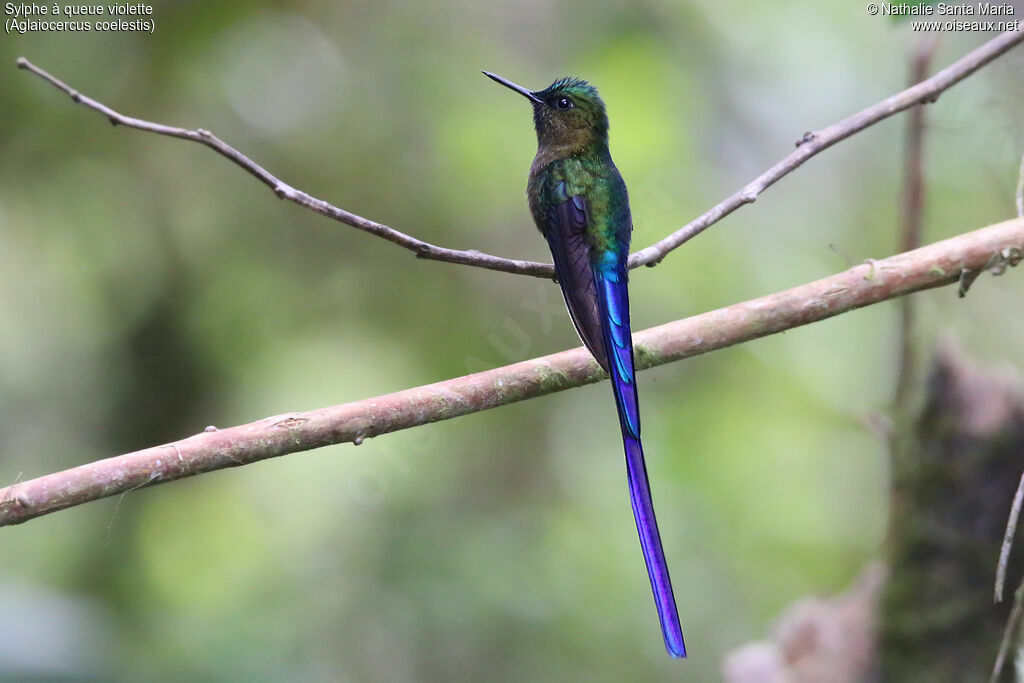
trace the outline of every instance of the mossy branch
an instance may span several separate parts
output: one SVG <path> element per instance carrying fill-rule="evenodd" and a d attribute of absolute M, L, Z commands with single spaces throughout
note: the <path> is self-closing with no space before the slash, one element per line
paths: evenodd
<path fill-rule="evenodd" d="M 607 377 L 585 349 L 577 348 L 503 367 L 351 403 L 305 412 L 284 414 L 240 426 L 200 433 L 182 440 L 102 460 L 0 489 L 0 525 L 11 525 L 86 502 L 185 477 L 339 443 L 361 443 L 364 439 L 492 408 L 595 382 Z M 1024 218 L 1018 218 L 881 260 L 872 260 L 833 276 L 770 295 L 638 332 L 634 338 L 638 368 L 644 369 L 723 348 L 793 328 L 916 291 L 965 281 L 964 275 L 991 269 L 995 274 L 1019 262 L 1024 254 Z"/>

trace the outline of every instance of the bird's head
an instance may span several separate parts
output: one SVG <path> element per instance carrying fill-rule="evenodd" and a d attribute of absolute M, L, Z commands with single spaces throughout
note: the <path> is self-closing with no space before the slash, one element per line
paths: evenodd
<path fill-rule="evenodd" d="M 597 143 L 607 143 L 608 120 L 604 104 L 595 87 L 580 79 L 568 77 L 559 79 L 543 90 L 530 91 L 490 72 L 484 71 L 485 75 L 526 97 L 533 105 L 535 125 L 539 146 L 580 147 Z"/>

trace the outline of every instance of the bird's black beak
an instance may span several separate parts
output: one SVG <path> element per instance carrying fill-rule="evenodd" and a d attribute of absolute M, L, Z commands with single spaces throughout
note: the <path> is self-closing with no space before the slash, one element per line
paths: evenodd
<path fill-rule="evenodd" d="M 495 81 L 523 95 L 534 103 L 543 103 L 543 101 L 532 92 L 527 89 L 497 75 L 487 71 L 482 71 L 483 74 Z"/>

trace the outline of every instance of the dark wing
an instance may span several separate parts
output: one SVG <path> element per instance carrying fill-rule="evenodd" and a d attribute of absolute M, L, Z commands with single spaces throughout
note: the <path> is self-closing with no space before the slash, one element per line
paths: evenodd
<path fill-rule="evenodd" d="M 558 281 L 572 321 L 581 339 L 601 366 L 607 370 L 608 366 L 602 335 L 595 279 L 590 258 L 590 248 L 585 239 L 585 233 L 588 223 L 587 201 L 581 196 L 566 196 L 564 182 L 560 181 L 550 190 L 545 233 L 552 254 Z"/>
<path fill-rule="evenodd" d="M 631 336 L 625 246 L 592 261 L 587 236 L 594 220 L 585 197 L 567 195 L 564 183 L 558 182 L 548 196 L 545 234 L 549 242 L 562 291 L 574 324 L 585 344 L 609 375 L 615 397 L 625 452 L 630 495 L 637 529 L 667 650 L 673 657 L 686 657 L 686 650 L 671 582 L 655 515 L 640 437 L 640 421 Z M 631 225 L 623 185 L 614 221 L 620 243 L 627 246 Z"/>

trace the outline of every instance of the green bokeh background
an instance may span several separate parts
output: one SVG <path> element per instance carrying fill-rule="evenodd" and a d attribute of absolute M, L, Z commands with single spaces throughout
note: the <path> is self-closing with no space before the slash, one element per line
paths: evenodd
<path fill-rule="evenodd" d="M 539 316 L 536 308 L 561 304 L 552 282 L 414 259 L 408 252 L 279 200 L 243 171 L 197 145 L 114 127 L 13 65 L 19 54 L 121 112 L 170 124 L 209 128 L 295 187 L 434 243 L 547 261 L 546 246 L 530 223 L 523 190 L 535 143 L 527 104 L 478 74 L 482 67 L 537 89 L 566 73 L 597 83 L 610 110 L 612 151 L 631 190 L 637 247 L 651 243 L 737 189 L 790 150 L 795 140 L 903 88 L 907 56 L 921 35 L 850 3 L 622 2 L 357 2 L 170 2 L 154 4 L 155 33 L 0 35 L 0 480 L 9 483 L 221 426 L 373 396 L 577 345 L 567 315 Z M 692 659 L 678 663 L 665 656 L 631 519 L 612 399 L 604 383 L 385 437 L 208 475 L 90 504 L 0 532 L 0 680 L 689 680 L 715 680 L 725 652 L 766 634 L 779 611 L 796 598 L 842 590 L 882 548 L 887 514 L 887 448 L 865 425 L 889 409 L 896 355 L 896 305 L 890 302 L 801 329 L 641 374 L 647 462 Z M 903 118 L 897 116 L 825 152 L 744 209 L 632 280 L 634 326 L 639 329 L 793 286 L 896 250 Z M 1023 143 L 1024 55 L 1018 52 L 960 84 L 928 108 L 926 241 L 933 241 L 1009 218 Z M 1024 367 L 1023 278 L 981 278 L 964 301 L 950 288 L 918 295 L 922 352 L 944 333 L 987 362 Z M 991 36 L 943 33 L 935 64 L 944 66 Z"/>

